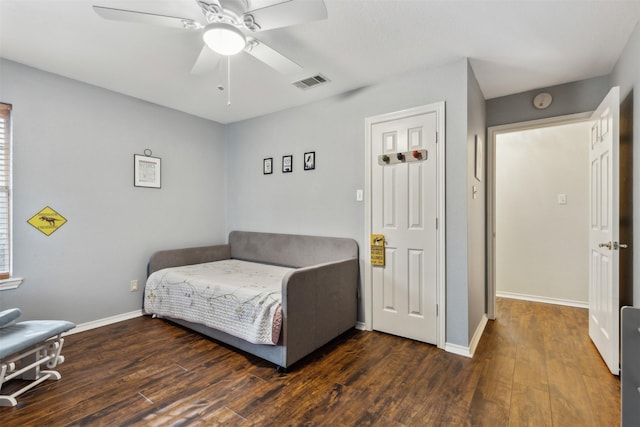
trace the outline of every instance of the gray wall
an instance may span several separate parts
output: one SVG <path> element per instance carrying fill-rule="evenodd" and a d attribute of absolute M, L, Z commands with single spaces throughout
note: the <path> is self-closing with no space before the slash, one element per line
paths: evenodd
<path fill-rule="evenodd" d="M 633 224 L 634 234 L 632 248 L 633 246 L 633 305 L 640 308 L 640 22 L 635 29 L 611 75 L 611 86 L 620 86 L 621 103 L 631 97 L 633 101 L 633 196 Z"/>
<path fill-rule="evenodd" d="M 596 109 L 610 89 L 609 76 L 601 76 L 585 80 L 544 88 L 529 91 L 502 97 L 486 100 L 487 116 L 487 127 L 528 121 L 592 111 Z M 553 102 L 547 109 L 539 110 L 535 108 L 532 101 L 535 95 L 543 91 L 550 93 L 553 97 Z"/>
<path fill-rule="evenodd" d="M 138 279 L 142 290 L 146 274 L 146 264 L 152 251 L 163 248 L 201 244 L 226 240 L 225 217 L 225 156 L 224 129 L 222 125 L 11 62 L 1 60 L 0 100 L 13 104 L 14 188 L 14 275 L 25 279 L 19 289 L 0 292 L 0 308 L 21 307 L 24 318 L 64 318 L 80 324 L 141 309 L 142 292 L 129 293 L 129 280 Z M 162 189 L 133 188 L 133 153 L 141 154 L 146 147 L 162 160 Z M 27 220 L 48 204 L 69 221 L 48 237 L 28 224 Z"/>
<path fill-rule="evenodd" d="M 227 126 L 228 210 L 228 229 L 283 232 L 350 237 L 358 241 L 362 252 L 368 248 L 364 243 L 364 203 L 355 201 L 356 189 L 364 188 L 364 119 L 368 117 L 441 101 L 446 101 L 446 136 L 447 284 L 447 342 L 468 346 L 467 279 L 467 98 L 467 60 L 461 60 L 450 65 L 401 76 L 383 83 L 309 105 L 233 124 Z M 305 151 L 316 151 L 316 171 L 303 171 L 302 156 Z M 293 173 L 281 174 L 281 157 L 288 154 L 295 156 Z M 266 157 L 274 157 L 274 174 L 262 175 L 262 160 Z M 362 304 L 359 319 L 364 320 Z"/>
<path fill-rule="evenodd" d="M 27 318 L 63 318 L 82 323 L 136 310 L 141 306 L 142 294 L 127 291 L 131 278 L 144 282 L 146 263 L 151 252 L 160 248 L 195 245 L 224 241 L 228 230 L 237 229 L 354 237 L 363 249 L 364 204 L 355 200 L 356 189 L 364 188 L 364 118 L 440 101 L 446 102 L 447 313 L 447 342 L 468 346 L 469 322 L 474 323 L 476 315 L 468 316 L 467 219 L 468 172 L 467 89 L 469 70 L 466 59 L 444 67 L 413 73 L 318 103 L 223 127 L 224 126 L 7 61 L 2 61 L 1 99 L 14 105 L 15 177 L 15 257 L 14 274 L 26 278 L 18 290 L 0 292 L 0 307 L 21 306 Z M 132 156 L 147 148 L 162 159 L 162 190 L 134 188 L 132 184 Z M 69 222 L 48 238 L 27 224 L 26 220 L 47 204 L 67 218 Z M 302 153 L 316 150 L 317 170 L 302 171 Z M 294 173 L 281 174 L 281 156 L 294 154 Z M 274 156 L 274 175 L 262 176 L 262 158 Z"/>
<path fill-rule="evenodd" d="M 467 80 L 468 100 L 467 113 L 468 117 L 467 140 L 467 191 L 468 275 L 468 340 L 471 340 L 476 329 L 486 311 L 486 234 L 485 230 L 486 216 L 486 157 L 487 147 L 485 135 L 486 127 L 486 118 L 485 101 L 472 69 L 469 67 Z M 475 178 L 475 143 L 476 135 L 482 140 L 483 149 L 481 181 Z M 477 189 L 476 198 L 473 197 L 473 186 Z"/>

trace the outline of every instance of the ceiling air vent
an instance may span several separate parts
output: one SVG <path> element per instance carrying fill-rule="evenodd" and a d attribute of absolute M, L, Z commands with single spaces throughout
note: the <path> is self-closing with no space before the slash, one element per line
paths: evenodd
<path fill-rule="evenodd" d="M 327 78 L 319 74 L 314 76 L 303 79 L 292 83 L 296 87 L 300 89 L 308 89 L 329 82 Z"/>

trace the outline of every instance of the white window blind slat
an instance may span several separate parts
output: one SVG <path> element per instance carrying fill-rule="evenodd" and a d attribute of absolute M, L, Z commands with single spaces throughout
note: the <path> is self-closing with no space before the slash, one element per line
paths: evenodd
<path fill-rule="evenodd" d="M 11 229 L 10 225 L 11 217 L 11 176 L 10 127 L 11 123 L 10 118 L 11 105 L 0 103 L 0 279 L 6 278 L 10 277 L 11 250 L 11 237 L 10 233 Z"/>

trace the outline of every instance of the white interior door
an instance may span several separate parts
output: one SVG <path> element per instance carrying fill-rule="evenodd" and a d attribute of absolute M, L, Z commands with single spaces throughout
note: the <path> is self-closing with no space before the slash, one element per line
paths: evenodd
<path fill-rule="evenodd" d="M 385 266 L 369 266 L 372 291 L 372 329 L 438 345 L 438 296 L 439 250 L 438 217 L 439 208 L 438 141 L 439 114 L 444 114 L 443 109 L 418 112 L 411 112 L 405 117 L 374 123 L 370 126 L 370 160 L 371 222 L 370 233 L 385 235 Z M 422 153 L 426 150 L 426 156 L 417 159 L 412 157 L 414 151 Z M 404 153 L 406 159 L 398 160 L 397 153 Z"/>
<path fill-rule="evenodd" d="M 590 206 L 589 315 L 589 335 L 612 373 L 617 375 L 619 371 L 619 154 L 619 87 L 613 87 L 592 116 L 592 124 L 590 140 Z"/>

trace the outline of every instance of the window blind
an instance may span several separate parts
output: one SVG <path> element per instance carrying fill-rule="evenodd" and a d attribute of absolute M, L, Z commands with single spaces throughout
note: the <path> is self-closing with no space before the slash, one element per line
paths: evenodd
<path fill-rule="evenodd" d="M 11 207 L 11 150 L 10 117 L 11 105 L 0 103 L 0 279 L 7 279 L 10 275 L 11 251 L 10 221 Z"/>

